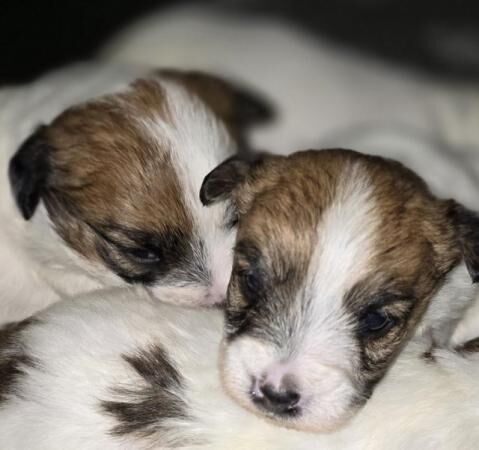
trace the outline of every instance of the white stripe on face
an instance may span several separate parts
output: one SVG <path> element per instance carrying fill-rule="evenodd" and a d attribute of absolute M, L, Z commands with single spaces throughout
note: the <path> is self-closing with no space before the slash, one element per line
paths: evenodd
<path fill-rule="evenodd" d="M 338 184 L 335 199 L 325 211 L 317 228 L 318 240 L 312 255 L 304 285 L 304 291 L 298 294 L 309 303 L 305 309 L 305 319 L 299 328 L 306 348 L 321 348 L 321 359 L 328 365 L 342 364 L 348 359 L 338 353 L 338 349 L 347 347 L 350 352 L 350 319 L 342 301 L 347 292 L 369 272 L 371 259 L 374 253 L 374 240 L 378 219 L 376 215 L 372 187 L 360 166 L 356 164 L 344 170 Z M 330 356 L 326 350 L 330 348 L 335 349 Z"/>
<path fill-rule="evenodd" d="M 172 168 L 176 173 L 182 190 L 183 200 L 191 214 L 193 222 L 193 254 L 198 260 L 196 265 L 204 267 L 208 276 L 207 285 L 192 288 L 192 296 L 197 296 L 195 304 L 214 304 L 224 301 L 232 263 L 232 249 L 234 245 L 235 231 L 228 227 L 227 205 L 222 203 L 206 208 L 200 202 L 199 193 L 203 179 L 218 164 L 235 153 L 237 145 L 231 138 L 224 125 L 205 104 L 176 82 L 162 79 L 160 84 L 164 90 L 168 121 L 157 116 L 141 121 L 143 126 L 156 141 L 164 142 L 169 149 L 172 162 Z M 153 291 L 160 293 L 163 287 L 159 286 Z M 185 303 L 192 301 L 185 297 Z M 178 293 L 183 296 L 181 288 Z"/>

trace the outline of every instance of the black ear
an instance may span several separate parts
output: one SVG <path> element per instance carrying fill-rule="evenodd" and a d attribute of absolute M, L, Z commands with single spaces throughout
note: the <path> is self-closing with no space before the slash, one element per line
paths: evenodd
<path fill-rule="evenodd" d="M 200 191 L 200 201 L 206 206 L 227 198 L 237 186 L 245 180 L 251 166 L 250 161 L 239 156 L 233 156 L 222 163 L 210 172 L 203 181 Z"/>
<path fill-rule="evenodd" d="M 479 215 L 474 212 L 455 202 L 453 202 L 452 211 L 453 220 L 457 231 L 458 239 L 461 252 L 468 271 L 474 284 L 479 281 Z"/>
<path fill-rule="evenodd" d="M 243 183 L 252 171 L 262 165 L 265 160 L 274 156 L 266 152 L 253 152 L 246 151 L 229 158 L 214 169 L 204 178 L 200 191 L 200 201 L 206 206 L 228 198 L 232 193 L 236 187 Z"/>
<path fill-rule="evenodd" d="M 27 139 L 22 144 L 10 161 L 9 168 L 9 178 L 11 187 L 16 203 L 26 221 L 29 220 L 33 215 L 40 200 L 43 191 L 45 187 L 49 169 L 49 159 L 50 147 L 47 143 L 44 136 L 45 126 L 41 126 Z"/>
<path fill-rule="evenodd" d="M 271 121 L 274 117 L 274 110 L 270 103 L 259 93 L 242 87 L 231 84 L 229 85 L 232 98 L 231 117 L 231 121 L 242 127 L 248 127 L 253 125 L 265 123 Z"/>

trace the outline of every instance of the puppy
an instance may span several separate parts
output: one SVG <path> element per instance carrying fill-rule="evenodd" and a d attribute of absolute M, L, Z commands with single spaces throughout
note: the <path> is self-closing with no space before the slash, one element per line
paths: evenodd
<path fill-rule="evenodd" d="M 420 340 L 409 344 L 375 391 L 371 399 L 349 425 L 337 432 L 320 434 L 300 433 L 280 427 L 259 419 L 235 403 L 223 392 L 218 371 L 218 360 L 224 324 L 222 311 L 185 308 L 153 301 L 144 290 L 117 288 L 59 302 L 34 317 L 0 332 L 0 448 L 11 450 L 105 450 L 181 448 L 185 449 L 358 450 L 474 450 L 479 438 L 479 393 L 476 387 L 479 374 L 479 355 L 476 341 L 463 346 L 460 352 L 437 349 L 427 360 L 422 356 L 429 344 Z M 322 383 L 319 378 L 311 388 Z"/>
<path fill-rule="evenodd" d="M 279 424 L 299 430 L 328 431 L 344 424 L 367 400 L 408 339 L 415 334 L 430 336 L 435 344 L 442 345 L 448 342 L 455 325 L 478 290 L 473 284 L 479 278 L 479 217 L 454 201 L 437 199 L 418 176 L 397 162 L 346 150 L 302 151 L 287 157 L 265 156 L 255 161 L 228 160 L 207 176 L 201 190 L 202 201 L 207 205 L 224 201 L 236 209 L 239 218 L 232 277 L 229 284 L 226 311 L 226 337 L 222 351 L 222 379 L 230 395 L 244 407 Z"/>
<path fill-rule="evenodd" d="M 253 95 L 213 76 L 200 73 L 165 70 L 151 73 L 130 84 L 112 83 L 111 92 L 68 108 L 47 125 L 40 126 L 19 147 L 3 148 L 4 152 L 17 150 L 9 162 L 3 155 L 4 183 L 2 187 L 0 262 L 2 273 L 2 292 L 0 300 L 0 322 L 24 318 L 59 298 L 107 286 L 137 284 L 146 285 L 153 295 L 168 301 L 211 305 L 223 300 L 230 271 L 234 216 L 224 205 L 207 212 L 198 200 L 198 192 L 204 176 L 224 159 L 236 152 L 239 144 L 243 148 L 248 127 L 270 116 L 269 107 Z M 70 84 L 86 83 L 86 91 L 100 92 L 102 84 L 77 74 L 69 84 L 59 86 L 59 102 Z M 15 124 L 4 119 L 0 123 L 11 136 L 17 131 Z M 13 115 L 14 104 L 7 102 L 3 113 Z M 106 85 L 109 73 L 98 77 Z M 24 127 L 23 118 L 17 118 L 19 127 Z M 22 99 L 23 89 L 14 98 Z M 46 82 L 42 81 L 39 86 L 45 90 Z"/>

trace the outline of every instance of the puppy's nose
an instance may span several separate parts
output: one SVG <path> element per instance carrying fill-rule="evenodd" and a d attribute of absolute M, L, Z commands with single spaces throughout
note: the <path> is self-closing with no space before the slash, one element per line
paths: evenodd
<path fill-rule="evenodd" d="M 259 385 L 259 393 L 253 399 L 256 404 L 266 410 L 278 415 L 291 416 L 298 414 L 298 409 L 297 407 L 300 400 L 300 395 L 295 390 L 276 388 L 270 384 Z"/>

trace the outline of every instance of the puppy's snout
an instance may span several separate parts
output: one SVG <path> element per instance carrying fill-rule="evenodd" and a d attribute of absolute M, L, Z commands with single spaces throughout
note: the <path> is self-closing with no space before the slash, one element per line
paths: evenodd
<path fill-rule="evenodd" d="M 287 416 L 293 416 L 298 414 L 299 410 L 298 406 L 301 398 L 299 392 L 294 387 L 281 383 L 278 387 L 266 382 L 261 383 L 255 383 L 255 386 L 252 391 L 252 398 L 254 403 L 261 408 L 276 415 Z"/>

